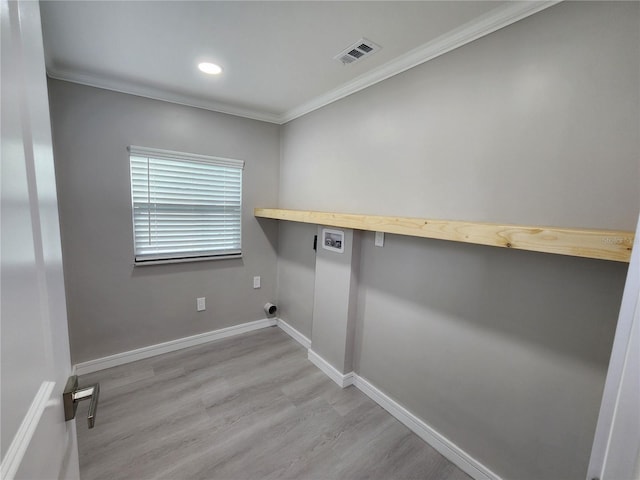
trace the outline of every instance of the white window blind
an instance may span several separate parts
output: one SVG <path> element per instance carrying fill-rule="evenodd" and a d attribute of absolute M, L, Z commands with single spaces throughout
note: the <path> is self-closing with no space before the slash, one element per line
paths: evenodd
<path fill-rule="evenodd" d="M 136 264 L 152 263 L 162 261 L 196 260 L 217 257 L 241 256 L 242 170 L 244 165 L 242 161 L 160 150 L 143 147 L 129 146 L 130 161 L 135 260 Z"/>

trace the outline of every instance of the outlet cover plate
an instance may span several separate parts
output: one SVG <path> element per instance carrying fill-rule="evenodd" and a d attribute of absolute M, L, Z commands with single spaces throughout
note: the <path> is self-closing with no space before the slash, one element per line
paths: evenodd
<path fill-rule="evenodd" d="M 197 300 L 197 311 L 202 311 L 206 310 L 206 297 L 198 297 Z"/>

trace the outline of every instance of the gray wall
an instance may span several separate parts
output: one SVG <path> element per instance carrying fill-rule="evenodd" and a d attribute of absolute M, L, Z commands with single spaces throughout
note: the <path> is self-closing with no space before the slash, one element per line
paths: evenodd
<path fill-rule="evenodd" d="M 350 229 L 336 229 L 344 233 L 342 253 L 334 252 L 322 247 L 322 233 L 325 227 L 318 225 L 317 230 L 319 244 L 316 257 L 313 319 L 312 350 L 343 374 L 353 372 L 353 343 L 357 311 L 359 262 L 360 258 L 360 242 L 361 232 Z"/>
<path fill-rule="evenodd" d="M 586 472 L 625 276 L 625 267 L 615 263 L 518 251 L 515 255 L 489 247 L 469 247 L 453 243 L 388 235 L 383 249 L 374 246 L 372 232 L 363 237 L 356 345 L 356 372 L 384 390 L 426 422 L 506 479 L 584 479 Z"/>
<path fill-rule="evenodd" d="M 283 130 L 279 205 L 283 208 L 309 209 L 564 226 L 634 229 L 640 203 L 639 178 L 639 3 L 566 2 L 287 124 Z M 373 247 L 373 234 L 363 234 L 355 363 L 357 371 L 504 478 L 523 479 L 584 479 L 626 271 L 623 264 L 387 235 L 385 248 Z"/>
<path fill-rule="evenodd" d="M 253 216 L 253 207 L 276 204 L 279 172 L 279 127 L 271 124 L 79 85 L 51 80 L 49 84 L 67 299 L 72 359 L 74 363 L 262 318 L 264 304 L 275 299 L 277 226 L 275 222 L 259 224 Z M 130 144 L 245 160 L 243 187 L 243 259 L 138 267 L 134 268 L 128 155 L 126 148 Z M 196 313 L 196 296 L 207 298 L 207 311 Z M 254 275 L 262 276 L 262 289 L 253 290 L 251 283 Z"/>
<path fill-rule="evenodd" d="M 314 235 L 318 233 L 315 225 L 283 221 L 279 223 L 277 281 L 278 316 L 311 340 L 312 332 L 312 317 L 314 298 L 315 270 L 316 254 L 312 247 Z"/>
<path fill-rule="evenodd" d="M 565 2 L 285 125 L 283 136 L 279 207 L 531 224 L 633 229 L 640 200 L 638 152 L 639 148 L 638 2 Z"/>

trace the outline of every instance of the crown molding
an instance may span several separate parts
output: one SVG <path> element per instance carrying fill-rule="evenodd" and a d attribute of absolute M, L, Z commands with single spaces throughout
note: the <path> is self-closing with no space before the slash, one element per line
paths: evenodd
<path fill-rule="evenodd" d="M 234 106 L 226 103 L 218 102 L 195 96 L 185 95 L 154 87 L 138 85 L 130 82 L 112 79 L 90 74 L 76 72 L 72 70 L 47 67 L 47 75 L 51 78 L 132 95 L 193 107 L 276 124 L 282 124 L 281 116 L 276 114 Z"/>
<path fill-rule="evenodd" d="M 100 77 L 96 75 L 76 72 L 72 70 L 48 67 L 47 72 L 49 77 L 60 80 L 183 105 L 281 125 L 389 78 L 471 42 L 552 6 L 563 0 L 537 1 L 526 0 L 508 2 L 467 23 L 368 72 L 341 86 L 281 114 L 277 114 L 240 107 L 195 96 L 181 94 L 154 87 L 140 85 L 125 81 Z"/>
<path fill-rule="evenodd" d="M 551 1 L 521 1 L 511 2 L 496 8 L 469 22 L 440 36 L 435 39 L 400 56 L 366 73 L 343 85 L 286 112 L 280 118 L 280 123 L 284 124 L 299 117 L 412 68 L 480 38 L 552 6 L 563 0 L 553 0 Z"/>

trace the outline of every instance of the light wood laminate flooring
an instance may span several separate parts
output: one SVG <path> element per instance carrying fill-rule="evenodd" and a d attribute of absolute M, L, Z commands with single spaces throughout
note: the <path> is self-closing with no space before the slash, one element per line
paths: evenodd
<path fill-rule="evenodd" d="M 219 479 L 223 480 L 288 479 L 381 479 L 471 480 L 467 476 L 355 387 L 340 388 L 306 359 L 306 350 L 277 327 L 273 327 L 82 376 L 80 386 L 100 382 L 101 391 L 95 429 L 86 429 L 87 402 L 81 402 L 77 415 L 81 478 L 85 480 L 110 479 Z"/>

